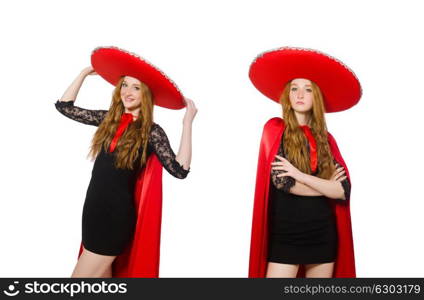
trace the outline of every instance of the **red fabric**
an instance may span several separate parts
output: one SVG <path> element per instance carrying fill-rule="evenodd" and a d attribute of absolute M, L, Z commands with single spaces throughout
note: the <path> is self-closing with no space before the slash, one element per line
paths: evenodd
<path fill-rule="evenodd" d="M 125 252 L 116 258 L 113 265 L 113 277 L 130 277 L 153 278 L 158 278 L 159 274 L 160 250 L 161 219 L 162 211 L 162 166 L 159 160 L 155 154 L 151 154 L 148 159 L 145 167 L 137 179 L 135 191 L 135 206 L 137 214 L 137 219 L 134 239 Z"/>
<path fill-rule="evenodd" d="M 317 168 L 318 161 L 317 154 L 317 150 L 316 141 L 309 127 L 305 125 L 306 126 L 301 126 L 302 129 L 304 133 L 308 140 L 310 153 L 310 167 L 312 172 L 315 172 Z"/>
<path fill-rule="evenodd" d="M 136 78 L 147 85 L 152 92 L 154 104 L 163 107 L 171 109 L 180 109 L 185 107 L 184 97 L 173 81 L 166 76 L 163 72 L 141 57 L 135 54 L 116 47 L 98 47 L 92 52 L 91 59 L 91 63 L 95 71 L 102 77 L 111 84 L 116 85 L 122 76 L 130 76 Z"/>
<path fill-rule="evenodd" d="M 130 113 L 123 113 L 121 117 L 121 120 L 119 125 L 117 129 L 114 137 L 111 142 L 109 149 L 109 152 L 113 152 L 117 144 L 119 139 L 128 126 L 133 120 L 133 115 Z"/>
<path fill-rule="evenodd" d="M 286 84 L 290 81 L 297 78 L 304 78 L 315 82 L 319 87 L 323 93 L 326 112 L 335 112 L 345 110 L 355 105 L 360 99 L 362 92 L 359 81 L 353 71 L 336 59 L 328 55 L 318 51 L 310 49 L 284 47 L 279 49 L 266 52 L 258 56 L 250 66 L 249 77 L 256 88 L 263 94 L 276 102 L 280 102 L 280 97 Z"/>
<path fill-rule="evenodd" d="M 271 164 L 277 152 L 284 129 L 284 123 L 282 119 L 278 118 L 273 118 L 267 122 L 264 128 L 260 146 L 257 173 L 252 223 L 251 245 L 250 250 L 249 273 L 250 278 L 266 277 L 268 246 L 268 197 L 270 178 Z M 333 207 L 336 219 L 338 238 L 338 245 L 337 256 L 333 273 L 333 277 L 356 277 L 355 268 L 354 253 L 350 212 L 350 200 L 342 204 L 333 201 Z M 335 140 L 329 133 L 328 138 L 331 151 L 335 160 L 345 168 L 347 177 L 350 179 L 347 167 L 340 153 Z M 297 276 L 304 277 L 304 271 L 301 267 Z"/>

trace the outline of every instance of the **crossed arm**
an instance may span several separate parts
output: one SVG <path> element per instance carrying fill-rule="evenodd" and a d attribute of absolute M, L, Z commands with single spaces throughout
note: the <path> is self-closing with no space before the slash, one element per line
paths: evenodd
<path fill-rule="evenodd" d="M 319 196 L 323 195 L 329 198 L 345 200 L 348 196 L 346 192 L 349 184 L 343 168 L 337 164 L 337 169 L 330 179 L 326 180 L 315 176 L 303 173 L 296 168 L 286 159 L 280 155 L 276 155 L 276 159 L 272 164 L 271 176 L 274 184 L 277 188 L 285 190 L 285 191 L 296 195 L 307 196 Z"/>

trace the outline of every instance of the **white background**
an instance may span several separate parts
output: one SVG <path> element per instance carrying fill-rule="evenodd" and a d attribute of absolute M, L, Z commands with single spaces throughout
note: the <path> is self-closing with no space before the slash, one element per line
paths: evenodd
<path fill-rule="evenodd" d="M 262 126 L 269 118 L 280 115 L 280 107 L 260 94 L 248 80 L 249 63 L 262 51 L 286 45 L 318 49 L 340 59 L 355 71 L 362 84 L 363 96 L 358 105 L 348 111 L 327 115 L 328 128 L 335 137 L 351 172 L 352 184 L 351 207 L 358 277 L 424 277 L 424 263 L 422 178 L 423 164 L 422 138 L 423 134 L 423 58 L 422 29 L 424 25 L 420 1 L 118 1 L 77 1 L 2 1 L 0 5 L 1 50 L 0 61 L 1 107 L 0 114 L 0 177 L 0 277 L 69 277 L 75 264 L 80 241 L 82 207 L 93 164 L 86 157 L 95 128 L 69 120 L 56 111 L 53 104 L 82 69 L 89 64 L 91 51 L 96 47 L 114 45 L 140 54 L 164 70 L 200 108 L 194 123 L 193 160 L 189 177 L 184 180 L 175 179 L 165 172 L 160 277 L 247 277 L 252 208 L 257 157 Z M 85 108 L 108 109 L 113 87 L 97 76 L 90 76 L 84 84 L 75 104 Z M 178 149 L 184 112 L 155 108 L 155 120 L 166 130 L 174 149 Z"/>

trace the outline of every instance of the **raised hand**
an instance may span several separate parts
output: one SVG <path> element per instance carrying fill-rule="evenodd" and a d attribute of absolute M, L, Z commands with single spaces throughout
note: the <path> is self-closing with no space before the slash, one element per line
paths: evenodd
<path fill-rule="evenodd" d="M 194 103 L 191 99 L 187 98 L 185 98 L 186 107 L 186 111 L 183 120 L 183 124 L 190 125 L 193 121 L 197 113 L 197 109 Z"/>
<path fill-rule="evenodd" d="M 97 74 L 94 70 L 92 66 L 89 66 L 85 68 L 81 71 L 81 74 L 86 76 L 89 75 L 97 75 Z"/>

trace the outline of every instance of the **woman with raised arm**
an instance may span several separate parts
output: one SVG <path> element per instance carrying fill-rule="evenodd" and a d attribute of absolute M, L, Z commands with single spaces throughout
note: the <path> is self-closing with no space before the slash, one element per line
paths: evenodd
<path fill-rule="evenodd" d="M 137 55 L 115 47 L 99 47 L 94 50 L 91 56 L 91 66 L 84 69 L 65 92 L 61 99 L 55 105 L 59 112 L 76 121 L 98 127 L 92 141 L 90 155 L 95 161 L 83 208 L 82 225 L 82 242 L 78 261 L 71 277 L 158 277 L 159 261 L 162 193 L 162 166 L 172 175 L 178 178 L 185 178 L 189 171 L 191 159 L 191 141 L 192 123 L 197 111 L 194 102 L 184 97 L 174 83 L 160 70 Z M 88 110 L 73 105 L 86 75 L 98 74 L 107 81 L 115 86 L 109 110 Z M 177 156 L 172 150 L 164 130 L 157 124 L 153 122 L 153 105 L 174 109 L 186 108 L 180 145 Z"/>
<path fill-rule="evenodd" d="M 249 76 L 255 87 L 266 96 L 281 104 L 284 118 L 273 118 L 266 123 L 263 132 L 260 149 L 257 174 L 253 216 L 249 272 L 249 277 L 355 277 L 355 270 L 350 212 L 350 194 L 351 184 L 347 168 L 340 153 L 335 140 L 327 130 L 324 113 L 336 112 L 348 109 L 359 101 L 362 91 L 358 80 L 354 73 L 341 62 L 321 52 L 309 49 L 284 47 L 279 49 L 266 52 L 258 56 L 250 66 Z"/>

